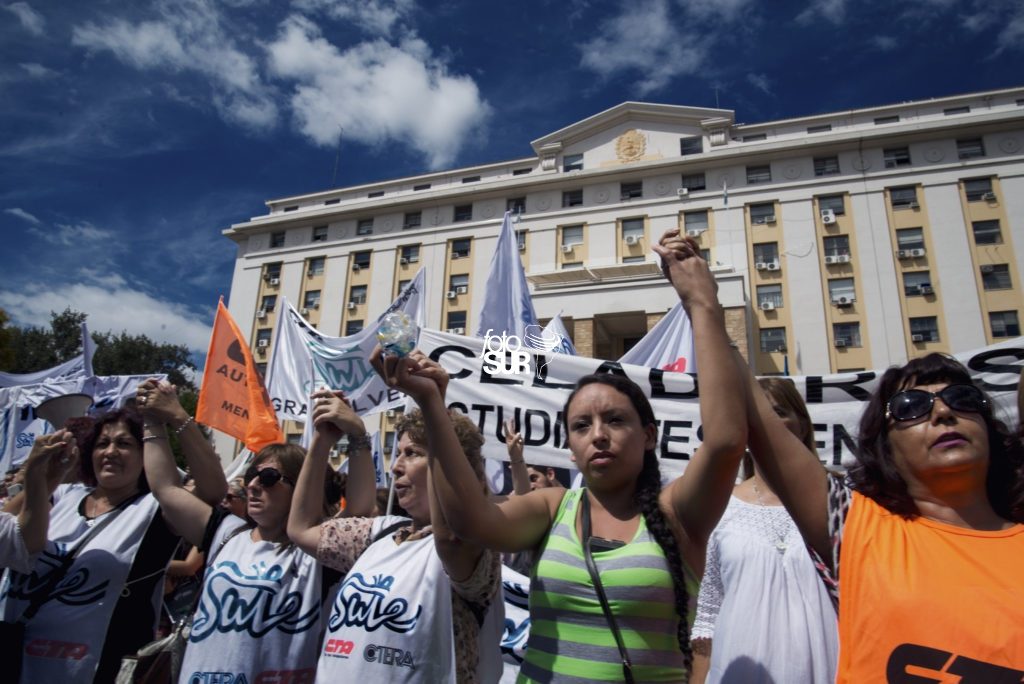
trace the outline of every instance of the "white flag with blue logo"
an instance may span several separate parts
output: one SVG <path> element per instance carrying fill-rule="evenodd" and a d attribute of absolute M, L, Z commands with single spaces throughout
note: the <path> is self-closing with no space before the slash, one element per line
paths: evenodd
<path fill-rule="evenodd" d="M 692 325 L 681 303 L 677 303 L 634 347 L 620 358 L 619 362 L 676 372 L 697 373 L 694 349 Z"/>
<path fill-rule="evenodd" d="M 486 285 L 484 301 L 479 320 L 476 337 L 484 337 L 489 331 L 500 336 L 503 332 L 524 339 L 527 326 L 538 323 L 520 256 L 515 232 L 512 227 L 511 212 L 506 211 L 495 251 L 491 261 L 490 272 Z"/>

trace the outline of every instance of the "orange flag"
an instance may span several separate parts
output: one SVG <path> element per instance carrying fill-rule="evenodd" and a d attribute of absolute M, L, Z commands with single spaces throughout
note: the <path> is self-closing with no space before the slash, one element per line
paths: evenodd
<path fill-rule="evenodd" d="M 255 453 L 267 445 L 285 441 L 272 404 L 255 365 L 251 352 L 235 322 L 220 298 L 209 349 L 195 418 L 202 423 L 241 440 L 249 450 Z"/>

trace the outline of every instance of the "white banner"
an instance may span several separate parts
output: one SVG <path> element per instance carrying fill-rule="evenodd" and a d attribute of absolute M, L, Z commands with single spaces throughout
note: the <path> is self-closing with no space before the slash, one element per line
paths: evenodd
<path fill-rule="evenodd" d="M 306 322 L 286 298 L 282 297 L 272 356 L 268 369 L 267 388 L 279 419 L 288 419 L 305 422 L 308 409 L 308 398 L 313 390 L 313 363 L 325 383 L 334 389 L 343 390 L 356 412 L 362 417 L 404 405 L 405 396 L 387 387 L 370 367 L 369 358 L 376 343 L 380 317 L 395 310 L 401 310 L 422 326 L 425 269 L 421 269 L 393 304 L 375 321 L 356 334 L 344 338 L 324 335 Z"/>
<path fill-rule="evenodd" d="M 692 326 L 685 310 L 680 302 L 675 305 L 642 339 L 620 358 L 619 362 L 680 372 L 697 373 L 696 367 Z"/>
<path fill-rule="evenodd" d="M 693 375 L 562 354 L 542 356 L 526 348 L 504 351 L 505 367 L 496 370 L 493 355 L 483 360 L 484 341 L 425 329 L 420 333 L 420 348 L 449 372 L 451 378 L 446 399 L 450 407 L 469 415 L 485 435 L 484 454 L 487 459 L 508 460 L 501 423 L 510 416 L 515 419 L 518 431 L 523 434 L 527 462 L 558 467 L 571 466 L 562 411 L 565 399 L 578 378 L 593 372 L 622 373 L 638 384 L 650 399 L 658 421 L 663 475 L 678 476 L 701 441 L 697 378 Z M 881 370 L 823 376 L 794 376 L 790 378 L 806 401 L 813 422 L 819 456 L 827 466 L 852 463 L 856 431 L 863 405 L 875 389 Z M 997 413 L 1011 428 L 1017 424 L 1015 394 L 1024 358 L 1024 338 L 1018 338 L 978 350 L 955 355 L 995 401 Z"/>

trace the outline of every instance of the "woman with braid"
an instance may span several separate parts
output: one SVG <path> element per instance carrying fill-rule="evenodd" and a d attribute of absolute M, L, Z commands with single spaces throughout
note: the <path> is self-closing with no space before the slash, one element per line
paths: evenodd
<path fill-rule="evenodd" d="M 375 353 L 374 364 L 389 384 L 406 392 L 418 403 L 427 425 L 432 482 L 449 526 L 462 539 L 506 553 L 538 548 L 538 561 L 532 573 L 530 599 L 531 631 L 519 682 L 608 681 L 686 681 L 691 663 L 689 632 L 707 540 L 728 500 L 746 440 L 745 420 L 734 420 L 745 408 L 741 393 L 721 391 L 741 379 L 738 357 L 730 347 L 713 277 L 693 242 L 673 231 L 664 237 L 672 249 L 654 247 L 665 259 L 664 269 L 692 320 L 700 379 L 700 404 L 704 440 L 682 477 L 662 489 L 657 457 L 658 431 L 654 413 L 641 388 L 619 375 L 592 375 L 581 379 L 568 398 L 563 412 L 572 459 L 583 475 L 585 488 L 574 490 L 541 489 L 495 504 L 481 492 L 451 428 L 441 386 L 427 361 L 416 355 L 400 359 Z"/>

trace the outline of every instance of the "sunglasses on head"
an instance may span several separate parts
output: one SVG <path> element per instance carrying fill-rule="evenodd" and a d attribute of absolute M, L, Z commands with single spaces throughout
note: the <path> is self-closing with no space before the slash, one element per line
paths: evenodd
<path fill-rule="evenodd" d="M 252 481 L 254 478 L 258 479 L 260 486 L 264 488 L 269 488 L 275 485 L 282 480 L 294 487 L 295 483 L 292 479 L 284 475 L 277 469 L 273 467 L 266 467 L 259 470 L 254 466 L 247 469 L 244 476 L 247 483 Z"/>
<path fill-rule="evenodd" d="M 976 386 L 968 384 L 952 384 L 937 392 L 931 392 L 919 389 L 907 389 L 896 394 L 887 402 L 886 417 L 899 422 L 913 420 L 930 414 L 934 404 L 935 397 L 939 397 L 952 410 L 962 412 L 982 413 L 988 408 L 988 401 Z"/>

